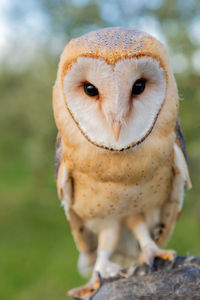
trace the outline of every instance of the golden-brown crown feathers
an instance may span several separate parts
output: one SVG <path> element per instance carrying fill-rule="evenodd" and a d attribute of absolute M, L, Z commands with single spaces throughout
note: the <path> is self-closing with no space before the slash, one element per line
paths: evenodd
<path fill-rule="evenodd" d="M 168 60 L 164 46 L 160 42 L 150 35 L 144 32 L 134 29 L 130 28 L 114 27 L 106 28 L 95 31 L 90 32 L 82 36 L 72 40 L 68 43 L 63 52 L 60 63 L 59 68 L 59 72 L 62 78 L 65 75 L 67 70 L 71 68 L 72 63 L 77 60 L 78 57 L 82 56 L 96 58 L 105 60 L 109 64 L 114 65 L 119 59 L 134 57 L 149 56 L 156 59 L 166 71 L 168 64 L 169 66 Z"/>

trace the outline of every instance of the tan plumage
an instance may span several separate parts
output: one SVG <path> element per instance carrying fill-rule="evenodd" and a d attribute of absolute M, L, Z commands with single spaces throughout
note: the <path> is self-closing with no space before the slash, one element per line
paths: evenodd
<path fill-rule="evenodd" d="M 127 266 L 137 258 L 140 251 L 142 251 L 142 260 L 150 262 L 152 257 L 158 255 L 169 259 L 173 256 L 172 252 L 163 251 L 156 247 L 164 244 L 172 231 L 177 218 L 181 210 L 184 187 L 191 188 L 186 161 L 183 152 L 183 138 L 180 134 L 180 125 L 177 121 L 178 105 L 178 97 L 176 83 L 169 64 L 165 49 L 161 43 L 147 34 L 133 29 L 115 28 L 108 28 L 99 31 L 93 32 L 71 41 L 66 47 L 61 57 L 53 95 L 53 105 L 56 124 L 59 132 L 57 141 L 56 160 L 56 176 L 59 197 L 63 203 L 77 247 L 82 254 L 79 260 L 79 267 L 83 273 L 87 267 L 95 262 L 97 248 L 97 259 L 94 270 L 101 272 L 103 276 L 110 276 L 113 272 L 104 272 L 108 264 L 114 271 L 118 270 L 115 265 L 109 264 L 111 260 Z M 135 65 L 135 73 L 140 72 L 140 76 L 148 76 L 145 91 L 147 99 L 141 107 L 143 93 L 130 103 L 130 99 L 122 101 L 119 95 L 114 103 L 113 96 L 120 94 L 130 83 L 125 71 Z M 97 74 L 96 83 L 100 82 L 98 99 L 93 104 L 94 99 L 78 100 L 85 97 L 82 86 L 82 81 L 76 86 L 76 68 L 81 68 L 82 72 L 77 72 L 77 79 L 85 72 L 84 81 L 89 81 L 88 77 L 95 81 L 95 76 L 88 75 L 90 64 Z M 75 106 L 75 101 L 84 101 L 83 110 Z M 114 79 L 120 77 L 113 85 L 111 72 L 115 72 Z M 153 104 L 157 94 L 160 98 L 154 109 Z M 134 114 L 138 107 L 141 117 Z M 104 76 L 109 75 L 104 86 Z M 123 98 L 129 97 L 124 90 Z M 151 82 L 155 73 L 157 77 Z M 90 130 L 93 124 L 96 129 Z M 74 92 L 77 96 L 72 100 Z M 123 64 L 127 65 L 123 71 Z M 107 91 L 113 93 L 111 97 Z M 160 83 L 156 84 L 157 78 Z M 149 107 L 145 109 L 149 102 Z M 73 84 L 74 88 L 70 89 Z"/>

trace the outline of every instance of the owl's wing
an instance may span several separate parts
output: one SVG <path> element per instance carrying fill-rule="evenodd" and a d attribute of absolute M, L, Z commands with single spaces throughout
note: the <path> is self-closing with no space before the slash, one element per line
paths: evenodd
<path fill-rule="evenodd" d="M 186 162 L 188 165 L 188 160 L 185 141 L 183 130 L 181 125 L 180 120 L 181 119 L 177 118 L 175 130 L 176 136 L 176 142 L 180 147 L 184 156 Z"/>
<path fill-rule="evenodd" d="M 161 246 L 166 242 L 170 235 L 173 230 L 176 221 L 180 215 L 182 209 L 184 194 L 184 190 L 192 187 L 188 169 L 186 148 L 185 143 L 183 132 L 179 120 L 177 120 L 175 131 L 176 131 L 176 141 L 174 145 L 173 175 L 172 190 L 171 195 L 169 199 L 164 205 L 161 212 L 161 225 L 160 234 L 158 237 L 154 237 L 158 245 Z"/>
<path fill-rule="evenodd" d="M 54 166 L 54 176 L 56 181 L 58 177 L 58 171 L 61 163 L 62 157 L 62 144 L 61 142 L 62 140 L 60 132 L 58 132 L 56 139 L 55 151 Z"/>
<path fill-rule="evenodd" d="M 64 208 L 65 214 L 69 222 L 74 239 L 77 247 L 79 251 L 93 251 L 96 247 L 96 239 L 93 235 L 89 230 L 85 228 L 83 220 L 77 215 L 73 209 L 73 189 L 74 189 L 73 185 L 74 181 L 68 169 L 63 157 L 63 146 L 62 137 L 60 133 L 58 133 L 56 142 L 55 159 L 55 177 L 57 185 L 58 196 L 61 201 Z"/>
<path fill-rule="evenodd" d="M 58 196 L 61 201 L 63 206 L 68 220 L 70 219 L 70 211 L 72 200 L 72 181 L 69 175 L 66 164 L 65 163 L 63 157 L 63 150 L 62 137 L 60 133 L 61 132 L 58 132 L 56 141 L 55 156 L 54 173 L 56 181 L 57 186 Z"/>
<path fill-rule="evenodd" d="M 189 174 L 188 163 L 188 158 L 186 148 L 185 140 L 182 127 L 181 128 L 180 120 L 181 119 L 177 118 L 176 127 L 175 126 L 176 138 L 176 144 L 179 148 L 180 154 L 179 152 L 179 156 L 183 156 L 182 159 L 180 157 L 181 162 L 179 168 L 183 167 L 182 168 L 182 173 L 184 174 L 185 182 L 184 189 L 189 190 L 187 189 L 191 189 L 192 186 Z M 177 163 L 174 158 L 174 168 L 176 169 L 178 163 Z"/>

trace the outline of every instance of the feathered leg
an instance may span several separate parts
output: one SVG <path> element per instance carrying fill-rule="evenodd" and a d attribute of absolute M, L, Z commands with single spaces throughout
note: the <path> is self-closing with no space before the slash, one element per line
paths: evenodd
<path fill-rule="evenodd" d="M 153 240 L 150 235 L 146 221 L 144 216 L 142 215 L 138 215 L 133 217 L 129 217 L 127 220 L 127 225 L 132 231 L 139 243 L 141 248 L 140 262 L 142 263 L 146 263 L 152 266 L 155 257 L 160 257 L 160 258 L 172 261 L 175 259 L 176 253 L 176 252 L 172 250 L 168 250 L 160 249 Z"/>

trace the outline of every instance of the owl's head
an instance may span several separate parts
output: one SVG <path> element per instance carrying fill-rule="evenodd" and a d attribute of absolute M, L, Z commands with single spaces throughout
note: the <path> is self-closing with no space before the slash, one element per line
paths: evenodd
<path fill-rule="evenodd" d="M 62 108 L 62 113 L 63 119 L 65 114 L 70 114 L 78 129 L 90 143 L 103 148 L 117 150 L 121 150 L 133 147 L 143 142 L 152 132 L 167 101 L 172 101 L 177 102 L 178 97 L 175 82 L 163 45 L 151 36 L 143 32 L 132 29 L 120 28 L 108 28 L 92 32 L 71 41 L 66 47 L 61 57 L 58 73 L 57 81 L 61 94 L 59 98 L 55 100 L 54 111 L 56 111 L 58 106 Z M 55 113 L 58 127 L 61 126 L 58 115 Z M 57 101 L 63 102 L 58 105 Z M 169 92 L 173 89 L 173 93 Z"/>

